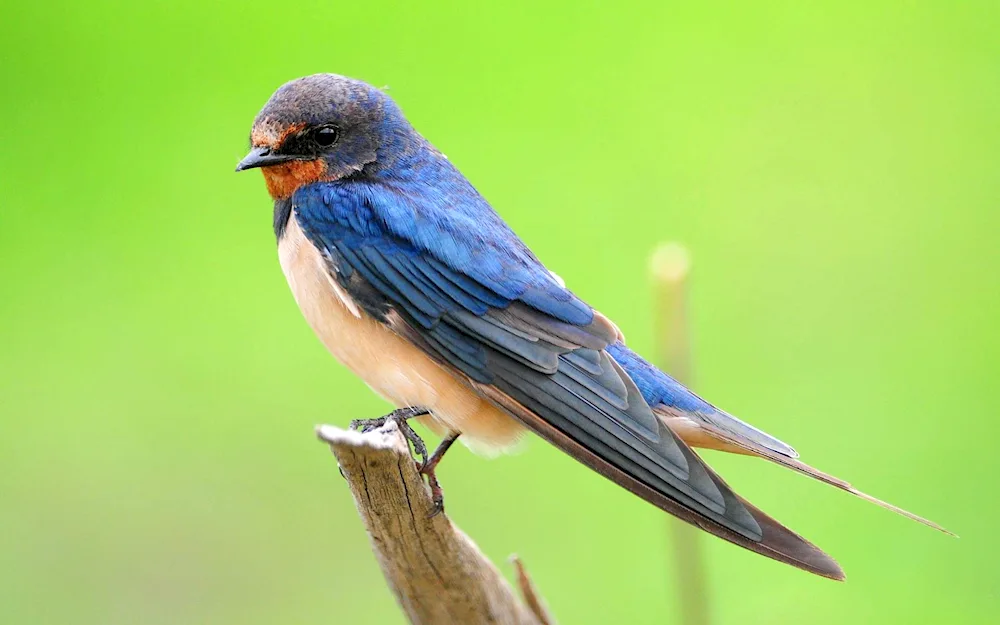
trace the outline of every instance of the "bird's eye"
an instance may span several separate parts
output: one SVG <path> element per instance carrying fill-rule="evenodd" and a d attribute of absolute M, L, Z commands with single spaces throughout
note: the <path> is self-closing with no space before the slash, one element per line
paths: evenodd
<path fill-rule="evenodd" d="M 339 129 L 334 126 L 323 126 L 314 131 L 313 135 L 313 139 L 320 147 L 329 147 L 336 143 L 339 137 Z"/>

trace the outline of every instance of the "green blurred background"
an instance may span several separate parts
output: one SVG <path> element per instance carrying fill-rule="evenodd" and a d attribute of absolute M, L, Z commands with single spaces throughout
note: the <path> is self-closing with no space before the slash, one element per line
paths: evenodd
<path fill-rule="evenodd" d="M 647 255 L 658 240 L 683 240 L 694 253 L 692 300 L 697 390 L 720 405 L 797 446 L 807 461 L 952 528 L 958 541 L 765 463 L 709 453 L 709 459 L 750 499 L 834 554 L 849 573 L 846 585 L 815 578 L 707 537 L 705 542 L 715 623 L 993 623 L 1000 608 L 997 530 L 1000 339 L 1000 173 L 1000 5 L 996 2 L 534 3 L 239 2 L 227 6 L 185 2 L 5 2 L 0 27 L 0 198 L 0 623 L 401 623 L 335 464 L 311 433 L 314 424 L 382 414 L 388 407 L 329 357 L 299 315 L 276 262 L 269 202 L 259 173 L 234 175 L 254 115 L 277 85 L 300 75 L 330 70 L 387 86 L 417 127 L 453 160 L 536 251 L 583 297 L 618 321 L 635 349 L 651 354 L 654 324 Z M 562 623 L 676 623 L 665 515 L 531 439 L 522 453 L 487 462 L 460 447 L 442 467 L 450 514 L 497 563 L 516 550 Z"/>

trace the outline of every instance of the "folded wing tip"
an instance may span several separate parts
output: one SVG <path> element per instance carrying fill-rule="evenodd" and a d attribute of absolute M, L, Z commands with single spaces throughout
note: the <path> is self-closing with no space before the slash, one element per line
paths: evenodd
<path fill-rule="evenodd" d="M 762 528 L 763 539 L 750 548 L 760 553 L 822 577 L 838 581 L 844 581 L 846 577 L 841 566 L 834 558 L 812 543 L 740 497 L 740 500 Z"/>
<path fill-rule="evenodd" d="M 816 555 L 808 560 L 802 562 L 799 568 L 827 579 L 840 582 L 846 582 L 846 575 L 843 569 L 837 561 L 827 554 L 816 548 Z"/>
<path fill-rule="evenodd" d="M 826 572 L 816 572 L 821 576 L 834 581 L 842 582 L 846 582 L 846 575 L 841 567 L 836 562 L 831 559 L 833 566 L 826 570 Z"/>

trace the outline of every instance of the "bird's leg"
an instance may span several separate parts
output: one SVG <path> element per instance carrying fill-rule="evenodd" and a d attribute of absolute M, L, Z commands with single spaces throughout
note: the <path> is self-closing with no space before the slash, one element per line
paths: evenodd
<path fill-rule="evenodd" d="M 453 431 L 447 435 L 429 456 L 424 442 L 408 423 L 409 419 L 429 414 L 429 411 L 423 408 L 411 406 L 397 409 L 379 418 L 351 420 L 350 429 L 365 433 L 381 427 L 390 421 L 395 423 L 404 437 L 413 447 L 415 453 L 419 456 L 420 460 L 416 462 L 418 472 L 426 478 L 431 491 L 433 505 L 430 517 L 436 516 L 444 511 L 443 491 L 436 475 L 436 468 L 447 451 L 461 434 Z"/>
<path fill-rule="evenodd" d="M 438 481 L 436 474 L 436 468 L 447 451 L 460 435 L 460 433 L 454 432 L 450 432 L 441 442 L 431 455 L 429 459 L 419 465 L 418 470 L 422 475 L 426 476 L 431 492 L 433 507 L 430 516 L 432 517 L 443 512 L 444 506 L 443 491 Z"/>
<path fill-rule="evenodd" d="M 429 414 L 429 411 L 420 407 L 410 406 L 397 409 L 386 415 L 377 418 L 352 420 L 349 426 L 351 430 L 355 430 L 365 433 L 381 427 L 390 421 L 395 423 L 404 437 L 413 447 L 414 451 L 421 459 L 418 464 L 418 468 L 429 463 L 427 448 L 424 442 L 408 423 L 409 419 Z"/>

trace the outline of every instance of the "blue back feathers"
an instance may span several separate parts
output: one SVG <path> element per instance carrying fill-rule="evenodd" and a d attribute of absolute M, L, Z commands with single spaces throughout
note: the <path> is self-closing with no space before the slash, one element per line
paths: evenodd
<path fill-rule="evenodd" d="M 716 409 L 669 376 L 664 373 L 630 349 L 621 342 L 617 342 L 607 347 L 607 352 L 625 369 L 636 384 L 647 403 L 651 406 L 663 405 L 687 412 L 713 413 Z"/>
<path fill-rule="evenodd" d="M 470 296 L 460 300 L 471 313 L 483 314 L 482 305 L 500 306 L 516 300 L 567 323 L 585 326 L 593 321 L 592 309 L 559 284 L 500 217 L 445 157 L 421 140 L 416 149 L 397 155 L 393 168 L 366 168 L 360 175 L 341 181 L 308 185 L 299 189 L 292 198 L 293 207 L 307 235 L 331 245 L 336 240 L 340 249 L 373 248 L 389 259 L 397 253 L 420 258 L 422 263 L 450 268 L 448 284 L 437 284 L 438 289 L 447 293 L 455 290 L 454 279 L 463 280 L 458 290 Z M 438 300 L 437 304 L 446 309 L 452 307 L 452 301 Z M 434 298 L 436 291 L 422 293 L 425 298 Z"/>

